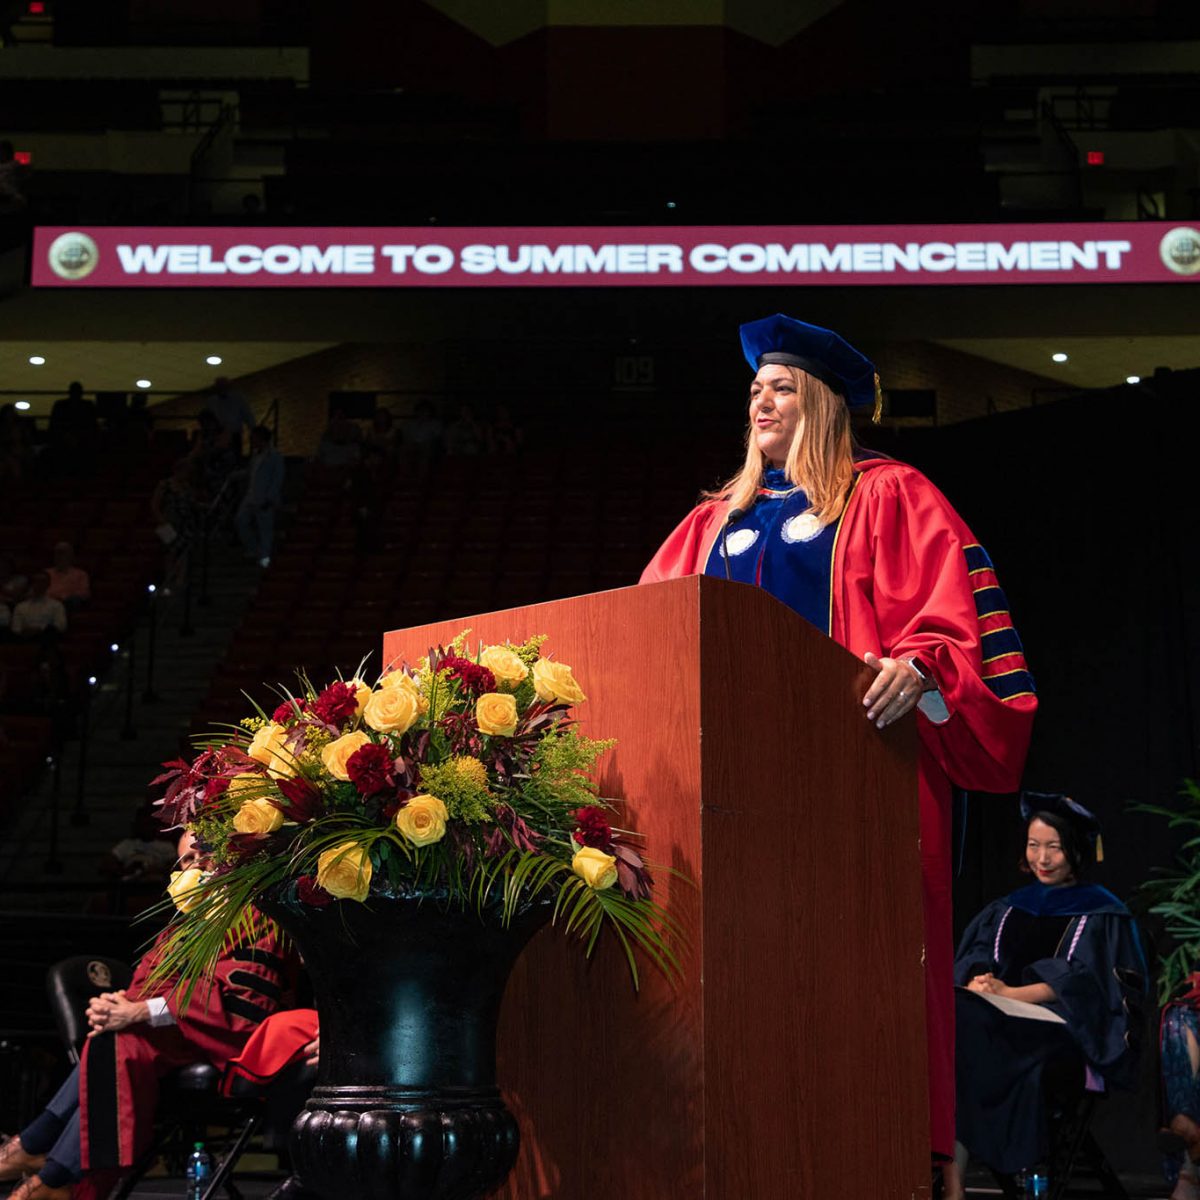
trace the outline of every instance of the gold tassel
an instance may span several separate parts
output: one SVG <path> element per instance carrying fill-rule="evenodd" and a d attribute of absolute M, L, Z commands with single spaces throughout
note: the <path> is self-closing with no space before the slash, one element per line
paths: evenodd
<path fill-rule="evenodd" d="M 1104 861 L 1104 855 L 1102 838 L 1099 832 L 1096 837 L 1095 848 L 1095 854 L 1096 862 L 1099 863 Z"/>
<path fill-rule="evenodd" d="M 881 387 L 879 373 L 874 373 L 874 388 L 875 392 L 874 407 L 872 419 L 872 423 L 878 425 L 881 421 L 882 414 L 883 396 Z"/>

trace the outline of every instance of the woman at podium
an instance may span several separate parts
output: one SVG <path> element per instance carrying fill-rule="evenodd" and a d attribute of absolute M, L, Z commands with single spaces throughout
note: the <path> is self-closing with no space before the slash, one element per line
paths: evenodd
<path fill-rule="evenodd" d="M 1034 684 L 988 553 L 937 489 L 918 470 L 856 445 L 849 410 L 880 405 L 878 381 L 872 362 L 832 331 L 778 314 L 741 326 L 741 345 L 754 376 L 750 385 L 745 459 L 738 473 L 685 517 L 660 548 L 642 575 L 643 583 L 702 573 L 761 586 L 866 662 L 876 674 L 863 698 L 864 717 L 882 729 L 916 709 L 920 735 L 919 796 L 924 905 L 932 1150 L 947 1159 L 954 1146 L 954 1025 L 950 831 L 952 785 L 997 793 L 1018 789 L 1036 703 Z"/>
<path fill-rule="evenodd" d="M 1147 984 L 1147 969 L 1136 925 L 1128 909 L 1110 891 L 1085 879 L 1098 854 L 1099 824 L 1092 813 L 1065 795 L 1025 792 L 1020 803 L 1027 836 L 1022 870 L 1035 881 L 988 905 L 968 926 L 956 955 L 957 1011 L 957 1137 L 969 1153 L 1004 1176 L 1043 1164 L 1050 1153 L 1046 1111 L 1053 1102 L 1068 1112 L 1085 1090 L 1103 1091 L 1106 1085 L 1131 1086 L 1135 1083 Z"/>

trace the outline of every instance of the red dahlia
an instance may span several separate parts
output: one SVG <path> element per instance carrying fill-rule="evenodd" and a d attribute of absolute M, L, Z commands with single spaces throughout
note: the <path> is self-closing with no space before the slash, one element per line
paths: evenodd
<path fill-rule="evenodd" d="M 351 781 L 362 796 L 370 796 L 386 790 L 395 785 L 394 764 L 389 750 L 381 744 L 369 743 L 359 748 L 346 760 L 346 769 Z"/>
<path fill-rule="evenodd" d="M 592 847 L 608 852 L 611 847 L 613 839 L 611 826 L 602 809 L 595 806 L 585 806 L 575 811 L 572 815 L 578 824 L 573 837 L 582 846 Z"/>
<path fill-rule="evenodd" d="M 491 670 L 462 657 L 447 654 L 439 663 L 439 669 L 447 670 L 451 677 L 459 679 L 468 691 L 476 695 L 494 691 L 496 686 L 494 675 Z"/>
<path fill-rule="evenodd" d="M 339 726 L 354 717 L 357 712 L 357 689 L 352 685 L 339 681 L 328 686 L 316 699 L 312 705 L 312 711 L 319 720 L 328 725 Z"/>

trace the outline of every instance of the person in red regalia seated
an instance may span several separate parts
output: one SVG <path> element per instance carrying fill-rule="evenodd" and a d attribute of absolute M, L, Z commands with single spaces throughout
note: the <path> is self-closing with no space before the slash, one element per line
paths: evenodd
<path fill-rule="evenodd" d="M 950 847 L 952 786 L 1001 793 L 1018 790 L 1037 700 L 1022 645 L 988 554 L 942 494 L 918 470 L 856 445 L 848 410 L 881 402 L 873 363 L 832 331 L 779 314 L 741 326 L 741 345 L 752 370 L 745 460 L 739 473 L 687 515 L 670 535 L 642 574 L 642 583 L 702 573 L 762 587 L 867 663 L 877 673 L 863 698 L 865 717 L 882 728 L 916 711 L 920 737 L 918 788 L 924 892 L 926 995 L 933 1153 L 945 1163 L 954 1148 L 954 1017 Z M 947 1169 L 948 1195 L 962 1194 L 951 1167 Z"/>
<path fill-rule="evenodd" d="M 292 974 L 278 929 L 265 920 L 255 942 L 230 942 L 216 965 L 211 987 L 200 985 L 185 1008 L 170 977 L 150 988 L 149 981 L 162 952 L 164 933 L 139 961 L 128 989 L 92 998 L 86 1014 L 90 1029 L 82 1058 L 45 1110 L 15 1137 L 0 1145 L 0 1181 L 19 1180 L 9 1200 L 100 1200 L 150 1146 L 159 1079 L 171 1069 L 204 1061 L 222 1069 L 238 1055 L 258 1026 L 278 1008 Z M 189 833 L 179 841 L 180 867 L 185 871 L 200 864 Z"/>

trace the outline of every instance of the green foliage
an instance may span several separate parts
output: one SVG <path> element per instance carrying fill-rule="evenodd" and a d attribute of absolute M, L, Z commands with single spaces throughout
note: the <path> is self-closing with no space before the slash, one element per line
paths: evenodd
<path fill-rule="evenodd" d="M 445 804 L 450 818 L 461 820 L 468 824 L 477 824 L 491 818 L 495 801 L 487 786 L 485 768 L 476 760 L 450 759 L 440 764 L 424 766 L 421 771 L 421 789 L 435 796 Z M 482 783 L 469 768 L 464 768 L 463 762 L 474 763 L 483 779 Z"/>
<path fill-rule="evenodd" d="M 1156 877 L 1142 885 L 1141 892 L 1151 912 L 1162 918 L 1167 932 L 1177 944 L 1162 960 L 1159 976 L 1159 1001 L 1164 1004 L 1175 996 L 1188 977 L 1200 964 L 1200 782 L 1185 779 L 1174 806 L 1134 805 L 1131 811 L 1155 814 L 1167 819 L 1169 828 L 1179 830 L 1187 836 L 1172 867 L 1155 869 Z"/>
<path fill-rule="evenodd" d="M 573 726 L 566 728 L 557 726 L 557 736 L 545 738 L 538 743 L 531 760 L 529 778 L 522 781 L 522 790 L 526 801 L 552 811 L 555 806 L 565 811 L 596 803 L 597 785 L 587 776 L 599 756 L 616 744 L 612 739 L 598 740 L 585 737 Z"/>

